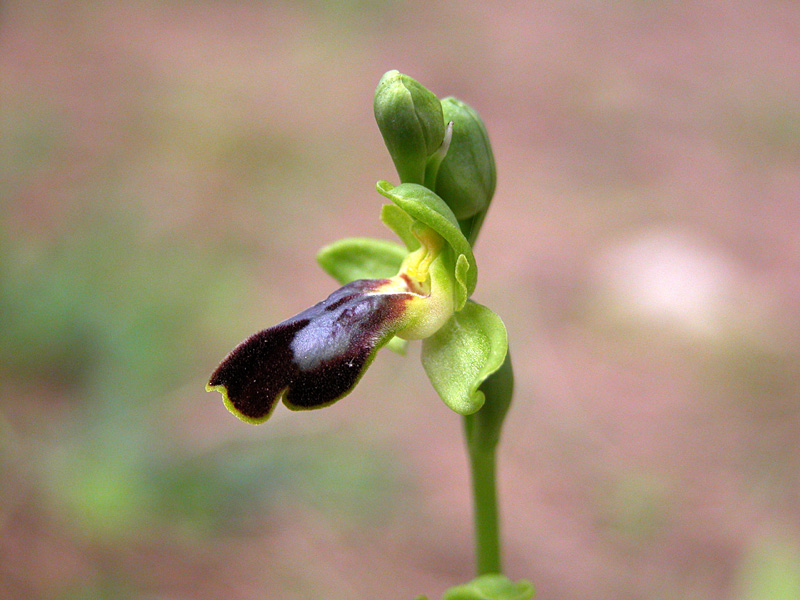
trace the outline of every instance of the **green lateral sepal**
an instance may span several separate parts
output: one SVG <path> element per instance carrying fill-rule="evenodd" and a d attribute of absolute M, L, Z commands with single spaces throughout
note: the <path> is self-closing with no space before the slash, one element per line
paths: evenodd
<path fill-rule="evenodd" d="M 485 394 L 479 389 L 485 380 L 502 366 L 506 356 L 508 345 L 506 329 L 500 317 L 484 306 L 474 302 L 468 302 L 462 311 L 456 313 L 432 336 L 423 341 L 421 358 L 423 366 L 434 388 L 448 407 L 460 415 L 470 415 L 478 411 L 485 403 Z"/>
<path fill-rule="evenodd" d="M 337 241 L 321 249 L 317 255 L 317 260 L 324 270 L 341 284 L 346 284 L 359 279 L 377 279 L 393 277 L 397 274 L 402 262 L 408 253 L 406 249 L 393 242 L 369 238 L 346 238 Z"/>
<path fill-rule="evenodd" d="M 361 279 L 375 279 L 388 278 L 396 275 L 408 252 L 400 245 L 392 242 L 370 238 L 344 238 L 324 247 L 317 253 L 317 260 L 324 270 L 342 285 Z M 406 354 L 407 341 L 394 336 L 385 346 L 391 350 L 402 355 Z"/>

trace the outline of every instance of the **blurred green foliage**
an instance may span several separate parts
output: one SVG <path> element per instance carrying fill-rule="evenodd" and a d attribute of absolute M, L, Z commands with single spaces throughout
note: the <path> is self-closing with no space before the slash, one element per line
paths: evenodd
<path fill-rule="evenodd" d="M 800 597 L 800 547 L 795 539 L 771 535 L 766 536 L 753 546 L 743 559 L 740 571 L 736 600 L 793 600 Z"/>
<path fill-rule="evenodd" d="M 672 516 L 671 511 L 673 504 L 672 487 L 666 478 L 653 474 L 635 472 L 621 473 L 619 478 L 607 489 L 603 489 L 604 513 L 606 520 L 606 534 L 613 538 L 619 543 L 623 543 L 634 549 L 653 543 L 669 524 Z"/>
<path fill-rule="evenodd" d="M 376 449 L 370 462 L 362 460 L 364 447 L 336 436 L 298 436 L 289 443 L 284 439 L 231 444 L 213 451 L 192 455 L 155 449 L 152 431 L 124 436 L 108 434 L 107 428 L 104 434 L 80 437 L 66 453 L 55 456 L 48 468 L 51 492 L 60 500 L 75 525 L 86 534 L 116 539 L 122 536 L 175 536 L 210 537 L 234 535 L 273 516 L 271 507 L 290 498 L 298 506 L 313 507 L 339 520 L 343 519 L 365 524 L 392 504 L 399 491 L 395 480 L 387 474 L 395 472 L 393 459 Z"/>

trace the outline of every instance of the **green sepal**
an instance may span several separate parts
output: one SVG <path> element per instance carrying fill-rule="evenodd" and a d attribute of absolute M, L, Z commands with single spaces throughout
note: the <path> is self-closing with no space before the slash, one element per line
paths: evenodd
<path fill-rule="evenodd" d="M 474 302 L 468 302 L 462 311 L 456 313 L 432 336 L 423 340 L 421 357 L 423 366 L 434 388 L 447 406 L 458 414 L 469 415 L 477 412 L 484 404 L 486 395 L 479 389 L 485 380 L 502 366 L 507 353 L 508 345 L 506 329 L 500 317 L 484 306 Z"/>
<path fill-rule="evenodd" d="M 441 100 L 445 122 L 453 122 L 452 135 L 447 153 L 439 166 L 435 182 L 432 188 L 450 207 L 458 219 L 466 219 L 486 210 L 494 194 L 496 183 L 496 167 L 487 131 L 477 112 L 468 105 L 452 97 Z"/>
<path fill-rule="evenodd" d="M 403 260 L 408 254 L 407 250 L 398 244 L 387 241 L 369 238 L 346 238 L 337 241 L 321 249 L 317 255 L 317 260 L 324 270 L 341 284 L 346 284 L 359 279 L 385 279 L 397 275 Z"/>
<path fill-rule="evenodd" d="M 469 297 L 474 291 L 477 281 L 477 267 L 471 246 L 463 234 L 453 213 L 443 200 L 430 190 L 421 185 L 406 183 L 395 186 L 386 181 L 379 181 L 376 188 L 380 193 L 393 202 L 414 220 L 430 227 L 445 239 L 452 249 L 454 261 L 462 254 L 467 262 L 466 270 L 462 267 L 463 284 L 466 288 L 466 296 Z"/>
<path fill-rule="evenodd" d="M 414 220 L 404 211 L 395 204 L 387 204 L 382 207 L 380 215 L 381 221 L 399 237 L 406 245 L 409 252 L 413 251 L 420 247 L 420 242 L 412 232 L 412 228 Z"/>
<path fill-rule="evenodd" d="M 503 575 L 499 574 L 489 574 L 481 576 L 466 584 L 448 589 L 443 596 L 442 600 L 531 600 L 535 594 L 535 590 L 532 584 L 526 580 L 512 581 Z"/>

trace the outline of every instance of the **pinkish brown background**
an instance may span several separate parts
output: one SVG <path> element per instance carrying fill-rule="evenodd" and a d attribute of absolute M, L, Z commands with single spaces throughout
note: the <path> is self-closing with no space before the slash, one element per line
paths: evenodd
<path fill-rule="evenodd" d="M 392 236 L 380 224 L 376 179 L 397 179 L 372 117 L 372 92 L 382 72 L 397 67 L 443 96 L 454 95 L 477 107 L 489 128 L 498 164 L 498 191 L 477 248 L 480 277 L 476 298 L 505 318 L 519 384 L 499 457 L 506 573 L 535 582 L 540 600 L 797 600 L 800 594 L 800 6 L 795 2 L 645 0 L 471 3 L 450 1 L 248 2 L 11 2 L 0 4 L 0 437 L 0 597 L 18 600 L 410 599 L 423 592 L 432 598 L 472 577 L 471 505 L 459 420 L 437 399 L 418 362 L 418 345 L 404 358 L 383 350 L 356 391 L 330 409 L 302 414 L 280 409 L 260 428 L 239 423 L 203 386 L 216 364 L 239 340 L 322 299 L 337 286 L 313 262 L 318 247 L 344 236 Z"/>

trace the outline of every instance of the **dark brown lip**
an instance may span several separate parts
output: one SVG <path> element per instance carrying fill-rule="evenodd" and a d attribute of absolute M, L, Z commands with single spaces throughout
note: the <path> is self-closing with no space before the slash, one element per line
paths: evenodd
<path fill-rule="evenodd" d="M 402 319 L 406 303 L 413 297 L 410 292 L 374 293 L 391 280 L 359 280 L 348 284 L 333 293 L 325 300 L 289 319 L 253 335 L 237 346 L 222 362 L 209 379 L 209 387 L 222 393 L 231 409 L 244 420 L 256 423 L 267 419 L 281 398 L 288 408 L 295 410 L 319 408 L 330 405 L 349 393 L 359 380 L 379 349 L 392 337 Z"/>

